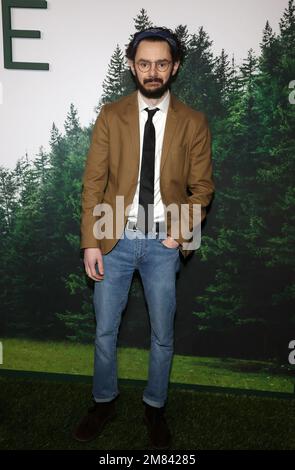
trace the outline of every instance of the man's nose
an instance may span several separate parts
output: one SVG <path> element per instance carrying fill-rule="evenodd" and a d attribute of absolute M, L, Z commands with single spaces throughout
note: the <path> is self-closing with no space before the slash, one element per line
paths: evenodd
<path fill-rule="evenodd" d="M 157 72 L 157 64 L 154 62 L 151 63 L 151 67 L 150 71 L 154 72 L 153 73 Z"/>

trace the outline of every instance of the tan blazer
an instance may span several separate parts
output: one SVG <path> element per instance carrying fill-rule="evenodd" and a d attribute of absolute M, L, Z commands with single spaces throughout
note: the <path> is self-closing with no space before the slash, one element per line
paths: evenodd
<path fill-rule="evenodd" d="M 114 102 L 103 105 L 95 123 L 83 177 L 81 231 L 81 248 L 94 247 L 100 247 L 104 255 L 114 247 L 121 235 L 116 237 L 116 233 L 122 234 L 128 217 L 126 210 L 127 206 L 132 204 L 137 184 L 139 168 L 140 148 L 139 113 L 137 95 L 137 91 Z M 160 187 L 163 204 L 167 206 L 172 203 L 181 204 L 190 204 L 197 203 L 201 204 L 201 220 L 206 217 L 206 207 L 210 202 L 215 188 L 212 175 L 211 137 L 206 116 L 202 112 L 194 110 L 179 100 L 171 93 L 163 141 L 160 168 Z M 114 216 L 113 229 L 114 236 L 110 239 L 106 238 L 99 240 L 94 236 L 93 228 L 96 221 L 100 219 L 101 215 L 93 215 L 93 210 L 96 205 L 103 202 L 108 203 L 112 207 Z M 124 196 L 124 217 L 117 216 L 115 206 L 116 196 Z M 180 250 L 184 258 L 194 250 L 184 250 L 182 243 L 187 239 L 180 236 L 176 239 L 180 244 Z M 167 234 L 171 235 L 170 228 L 171 221 L 165 216 L 167 227 Z M 190 225 L 192 230 L 192 216 Z"/>

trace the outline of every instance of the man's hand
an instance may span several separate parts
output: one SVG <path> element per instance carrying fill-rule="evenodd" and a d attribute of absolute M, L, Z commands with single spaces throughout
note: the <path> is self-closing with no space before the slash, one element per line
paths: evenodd
<path fill-rule="evenodd" d="M 169 236 L 164 240 L 162 242 L 166 247 L 171 248 L 177 248 L 179 245 L 179 243 L 171 237 Z"/>
<path fill-rule="evenodd" d="M 99 281 L 103 279 L 104 273 L 104 269 L 102 255 L 100 248 L 85 248 L 84 253 L 84 260 L 85 270 L 88 276 L 95 281 Z M 98 266 L 98 270 L 100 274 L 97 274 L 96 271 L 95 266 L 97 262 Z"/>

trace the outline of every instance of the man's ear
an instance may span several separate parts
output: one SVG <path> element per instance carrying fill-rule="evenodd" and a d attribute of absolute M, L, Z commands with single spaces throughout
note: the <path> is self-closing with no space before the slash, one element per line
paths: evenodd
<path fill-rule="evenodd" d="M 173 68 L 172 75 L 175 75 L 179 67 L 180 63 L 180 61 L 178 61 L 174 63 Z"/>
<path fill-rule="evenodd" d="M 135 75 L 134 62 L 130 59 L 128 59 L 128 65 L 130 68 L 133 74 L 134 75 Z"/>

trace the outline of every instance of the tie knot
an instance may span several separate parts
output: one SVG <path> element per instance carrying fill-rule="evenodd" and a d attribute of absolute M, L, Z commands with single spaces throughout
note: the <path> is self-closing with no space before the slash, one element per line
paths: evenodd
<path fill-rule="evenodd" d="M 145 109 L 148 113 L 148 120 L 152 120 L 152 119 L 154 115 L 159 109 L 160 108 L 148 109 L 150 108 L 145 108 Z"/>

